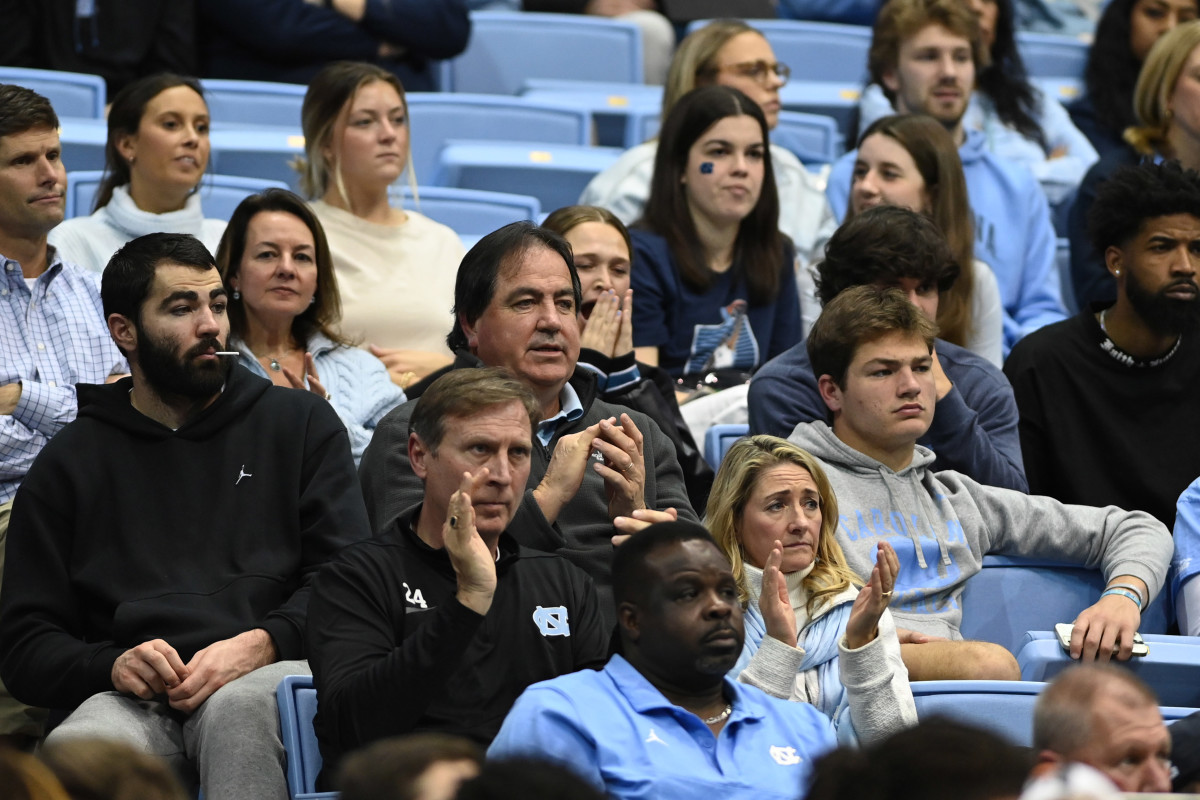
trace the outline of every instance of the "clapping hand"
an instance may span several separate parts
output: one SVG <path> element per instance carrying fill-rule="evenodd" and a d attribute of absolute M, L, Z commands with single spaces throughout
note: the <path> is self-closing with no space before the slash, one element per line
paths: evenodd
<path fill-rule="evenodd" d="M 456 574 L 458 587 L 457 596 L 459 602 L 480 614 L 486 614 L 491 605 L 497 582 L 495 557 L 476 529 L 472 495 L 487 482 L 491 472 L 485 466 L 476 473 L 464 472 L 459 488 L 451 497 L 442 531 L 444 545 Z"/>
<path fill-rule="evenodd" d="M 846 630 L 846 646 L 851 649 L 862 647 L 875 639 L 879 620 L 891 601 L 899 568 L 898 558 L 893 548 L 887 542 L 880 542 L 878 546 L 876 564 L 867 583 L 859 593 L 852 607 Z"/>

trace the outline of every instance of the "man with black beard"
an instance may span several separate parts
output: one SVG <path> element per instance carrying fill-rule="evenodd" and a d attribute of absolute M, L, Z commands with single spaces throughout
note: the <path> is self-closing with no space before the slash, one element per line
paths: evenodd
<path fill-rule="evenodd" d="M 1050 495 L 1063 502 L 1149 511 L 1171 529 L 1174 523 L 1176 499 L 1200 472 L 1200 335 L 1200 293 L 1196 282 L 1200 259 L 1200 174 L 1169 162 L 1122 168 L 1103 184 L 1089 213 L 1091 236 L 1117 286 L 1117 300 L 1109 307 L 1094 306 L 1071 319 L 1039 330 L 1015 347 L 1005 365 L 1019 407 L 1021 444 L 1030 493 Z"/>
<path fill-rule="evenodd" d="M 308 672 L 304 651 L 308 594 L 316 571 L 345 545 L 367 537 L 369 529 L 345 430 L 329 404 L 310 392 L 281 388 L 251 374 L 223 353 L 229 329 L 225 290 L 210 253 L 191 235 L 153 234 L 133 240 L 115 254 L 104 272 L 101 295 L 110 336 L 129 361 L 131 376 L 106 386 L 78 386 L 79 415 L 44 447 L 17 493 L 8 534 L 8 557 L 0 605 L 0 672 L 15 698 L 70 713 L 48 740 L 81 737 L 121 738 L 170 761 L 189 784 L 201 783 L 206 798 L 288 798 L 274 692 L 283 675 Z"/>
<path fill-rule="evenodd" d="M 705 528 L 683 520 L 651 525 L 621 544 L 611 567 L 621 649 L 601 671 L 585 670 L 538 683 L 525 690 L 508 715 L 488 752 L 488 760 L 527 756 L 561 762 L 610 797 L 619 799 L 694 800 L 699 797 L 789 800 L 805 794 L 815 759 L 837 746 L 832 722 L 811 704 L 784 701 L 726 676 L 741 654 L 744 638 L 743 614 L 730 562 Z"/>

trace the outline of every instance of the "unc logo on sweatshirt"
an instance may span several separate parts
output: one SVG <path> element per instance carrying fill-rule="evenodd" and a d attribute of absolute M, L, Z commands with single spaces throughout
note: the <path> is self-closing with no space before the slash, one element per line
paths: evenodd
<path fill-rule="evenodd" d="M 570 632 L 568 620 L 568 609 L 564 606 L 551 607 L 547 608 L 538 605 L 531 617 L 538 628 L 540 634 L 545 637 L 556 636 L 570 636 Z"/>

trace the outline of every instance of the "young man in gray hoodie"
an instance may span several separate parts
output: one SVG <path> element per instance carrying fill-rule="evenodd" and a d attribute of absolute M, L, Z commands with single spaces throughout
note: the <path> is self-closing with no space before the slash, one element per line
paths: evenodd
<path fill-rule="evenodd" d="M 1146 513 L 1064 504 L 1052 499 L 983 485 L 955 471 L 932 472 L 933 451 L 915 444 L 932 423 L 935 392 L 930 360 L 936 328 L 899 290 L 864 285 L 845 291 L 828 304 L 810 334 L 807 346 L 822 398 L 832 413 L 832 426 L 818 420 L 797 427 L 790 439 L 823 461 L 839 502 L 838 537 L 850 567 L 865 579 L 873 566 L 877 541 L 889 541 L 902 562 L 890 607 L 898 625 L 931 636 L 960 641 L 961 595 L 967 580 L 979 570 L 987 553 L 1050 558 L 1102 569 L 1108 585 L 1100 600 L 1076 617 L 1071 656 L 1085 660 L 1129 659 L 1141 612 L 1161 589 L 1172 553 L 1172 540 L 1165 526 Z M 1012 663 L 1006 651 L 992 644 L 931 641 L 901 645 L 912 679 L 991 677 Z"/>

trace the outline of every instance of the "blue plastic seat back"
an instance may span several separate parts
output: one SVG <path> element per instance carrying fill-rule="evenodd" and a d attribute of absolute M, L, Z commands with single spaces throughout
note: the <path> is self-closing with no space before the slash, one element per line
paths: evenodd
<path fill-rule="evenodd" d="M 282 738 L 287 758 L 287 776 L 289 792 L 293 800 L 314 800 L 318 798 L 337 798 L 337 793 L 315 793 L 315 785 L 322 766 L 322 761 L 313 725 L 313 720 L 317 711 L 317 699 L 311 676 L 285 676 L 276 689 Z"/>
<path fill-rule="evenodd" d="M 1148 655 L 1131 659 L 1123 664 L 1151 687 L 1163 705 L 1200 708 L 1200 637 L 1172 636 L 1157 634 L 1141 634 L 1149 647 Z M 1074 663 L 1062 647 L 1054 631 L 1029 631 L 1017 656 L 1023 680 L 1050 681 L 1060 672 Z"/>
<path fill-rule="evenodd" d="M 981 571 L 968 580 L 962 596 L 963 618 L 961 631 L 964 638 L 995 642 L 1017 654 L 1023 645 L 1026 632 L 1052 630 L 1057 623 L 1074 621 L 1078 614 L 1098 600 L 1105 584 L 1103 576 L 1099 570 L 1044 560 L 1001 556 L 985 556 Z M 1170 623 L 1171 611 L 1163 592 L 1142 615 L 1142 633 L 1165 633 Z"/>
<path fill-rule="evenodd" d="M 556 144 L 587 145 L 591 143 L 592 129 L 591 114 L 585 109 L 564 107 L 517 97 L 436 93 L 412 93 L 407 96 L 410 122 L 410 144 L 416 181 L 427 183 L 433 179 L 437 168 L 438 154 L 448 139 L 467 139 L 489 141 L 537 141 Z"/>
<path fill-rule="evenodd" d="M 1032 744 L 1033 709 L 1039 694 L 1046 684 L 1041 682 L 980 680 L 982 681 L 938 681 L 912 682 L 911 687 L 919 720 L 924 720 L 934 716 L 942 716 L 993 732 L 1017 745 L 1028 746 Z"/>
<path fill-rule="evenodd" d="M 640 30 L 635 23 L 595 16 L 498 11 L 478 11 L 471 14 L 472 34 L 466 51 L 456 58 L 442 62 L 440 83 L 442 91 L 517 94 L 529 78 L 551 78 L 638 83 L 643 83 L 642 43 Z"/>
<path fill-rule="evenodd" d="M 481 237 L 507 224 L 522 220 L 539 221 L 542 208 L 536 197 L 447 187 L 419 187 L 415 200 L 409 186 L 393 186 L 389 193 L 393 204 L 411 210 L 415 210 L 451 228 L 462 237 Z"/>
<path fill-rule="evenodd" d="M 438 170 L 434 181 L 436 185 L 530 195 L 538 199 L 543 210 L 549 211 L 576 203 L 587 183 L 597 174 L 612 164 L 622 153 L 621 149 L 564 145 L 549 145 L 534 142 L 498 143 L 450 140 L 440 154 Z"/>
<path fill-rule="evenodd" d="M 705 458 L 713 468 L 717 469 L 730 447 L 738 440 L 749 434 L 749 426 L 745 424 L 715 424 L 708 428 L 705 437 Z"/>
<path fill-rule="evenodd" d="M 102 77 L 90 74 L 0 66 L 0 83 L 19 85 L 32 90 L 48 99 L 59 117 L 75 117 L 103 119 L 105 115 L 106 87 Z"/>
<path fill-rule="evenodd" d="M 838 121 L 828 115 L 823 115 L 784 111 L 779 113 L 779 123 L 771 135 L 772 143 L 780 145 L 792 152 L 805 164 L 827 164 L 836 161 L 844 151 L 844 137 L 839 128 Z"/>
<path fill-rule="evenodd" d="M 777 60 L 791 68 L 793 80 L 850 82 L 861 87 L 868 80 L 867 57 L 872 38 L 872 27 L 813 21 L 755 19 L 748 22 L 763 34 L 769 42 Z M 711 20 L 699 20 L 689 24 L 688 31 L 692 32 L 707 25 Z"/>
<path fill-rule="evenodd" d="M 304 139 L 298 128 L 291 131 L 279 128 L 250 129 L 246 128 L 216 129 L 211 134 L 211 148 L 209 170 L 220 174 L 265 179 L 281 182 L 298 191 L 300 174 L 292 167 L 293 160 L 304 155 Z"/>
<path fill-rule="evenodd" d="M 212 123 L 219 127 L 231 123 L 264 126 L 278 126 L 296 129 L 301 128 L 301 108 L 307 87 L 301 85 L 269 82 L 213 79 L 205 79 L 202 83 Z"/>
<path fill-rule="evenodd" d="M 1083 79 L 1090 46 L 1077 38 L 1053 34 L 1025 32 L 1018 32 L 1016 38 L 1018 49 L 1029 75 L 1035 78 L 1061 78 L 1079 80 Z"/>
<path fill-rule="evenodd" d="M 107 126 L 105 120 L 87 117 L 70 117 L 59 114 L 60 128 L 61 157 L 64 165 L 68 171 L 83 171 L 102 170 L 105 166 L 105 146 L 107 138 Z"/>
<path fill-rule="evenodd" d="M 289 188 L 286 184 L 270 180 L 232 176 L 208 174 L 203 179 L 198 189 L 205 217 L 228 221 L 236 207 L 249 195 L 271 188 Z M 103 173 L 99 171 L 68 172 L 68 188 L 66 217 L 86 216 L 92 213 L 92 207 Z"/>

